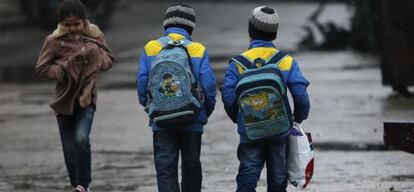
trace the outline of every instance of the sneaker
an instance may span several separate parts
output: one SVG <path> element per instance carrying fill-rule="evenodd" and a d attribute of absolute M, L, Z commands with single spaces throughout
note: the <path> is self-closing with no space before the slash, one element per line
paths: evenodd
<path fill-rule="evenodd" d="M 74 192 L 88 192 L 87 187 L 86 189 L 82 186 L 81 185 L 77 185 Z"/>

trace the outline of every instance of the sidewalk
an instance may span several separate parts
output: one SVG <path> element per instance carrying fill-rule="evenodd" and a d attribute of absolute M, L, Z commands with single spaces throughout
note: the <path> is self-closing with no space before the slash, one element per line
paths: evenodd
<path fill-rule="evenodd" d="M 408 192 L 414 190 L 413 162 L 414 155 L 398 151 L 384 151 L 366 146 L 382 146 L 382 128 L 381 123 L 383 119 L 408 119 L 414 115 L 414 101 L 389 97 L 390 90 L 381 86 L 379 76 L 379 69 L 372 66 L 371 60 L 351 60 L 361 55 L 340 52 L 330 53 L 303 53 L 296 56 L 302 67 L 304 73 L 312 83 L 309 90 L 311 96 L 312 112 L 309 119 L 303 123 L 304 128 L 313 134 L 316 154 L 314 179 L 309 187 L 309 191 L 336 191 L 340 192 L 357 191 L 390 191 L 391 187 L 397 191 Z M 46 103 L 52 95 L 52 84 L 41 85 L 0 85 L 0 101 L 2 106 L 0 110 L 0 148 L 2 152 L 0 160 L 0 191 L 15 191 L 20 192 L 53 190 L 60 191 L 67 190 L 67 180 L 55 118 Z M 130 191 L 151 192 L 156 190 L 155 173 L 152 156 L 152 134 L 147 125 L 148 120 L 142 108 L 137 103 L 136 91 L 132 89 L 101 89 L 92 132 L 93 166 L 93 191 Z M 216 108 L 203 134 L 202 157 L 204 178 L 202 191 L 211 192 L 223 192 L 234 191 L 237 166 L 236 149 L 238 138 L 235 127 L 225 115 L 219 94 Z M 265 191 L 265 176 L 263 174 L 257 191 Z M 112 78 L 110 71 L 102 78 Z"/>
<path fill-rule="evenodd" d="M 382 120 L 411 120 L 414 115 L 414 100 L 398 98 L 392 95 L 390 88 L 381 86 L 381 77 L 377 59 L 371 56 L 342 51 L 338 52 L 299 52 L 292 55 L 299 63 L 304 74 L 311 83 L 309 90 L 311 102 L 311 113 L 309 119 L 303 123 L 303 127 L 312 133 L 315 147 L 315 170 L 314 177 L 307 191 L 328 192 L 388 192 L 392 191 L 409 192 L 414 191 L 414 155 L 399 151 L 384 150 L 382 146 Z M 106 33 L 108 42 L 117 57 L 117 61 L 111 71 L 101 74 L 98 84 L 99 88 L 98 105 L 91 134 L 93 162 L 93 179 L 92 190 L 105 192 L 128 191 L 151 192 L 156 191 L 156 179 L 152 153 L 152 132 L 147 125 L 148 121 L 142 107 L 138 105 L 135 87 L 135 79 L 139 51 L 147 40 L 161 35 L 160 18 L 168 3 L 159 3 L 147 2 L 145 4 L 133 3 L 120 5 L 125 9 L 114 17 L 114 28 Z M 53 95 L 53 82 L 40 84 L 0 84 L 0 187 L 0 191 L 30 192 L 45 191 L 69 191 L 67 177 L 55 118 L 47 103 Z M 247 15 L 236 14 L 250 11 L 256 5 L 249 3 L 238 4 L 220 3 L 220 5 L 205 3 L 194 3 L 199 19 L 194 38 L 201 42 L 205 42 L 212 58 L 212 64 L 218 79 L 222 79 L 227 65 L 227 59 L 235 53 L 247 48 Z M 202 152 L 203 178 L 203 192 L 226 192 L 235 191 L 235 178 L 238 167 L 236 152 L 238 137 L 235 127 L 225 114 L 219 92 L 216 107 L 203 134 Z M 306 15 L 313 10 L 314 5 L 273 4 L 280 9 L 279 14 L 289 21 L 283 24 L 276 44 L 285 50 L 291 50 L 291 46 L 298 38 L 296 34 Z M 266 176 L 264 171 L 256 191 L 265 191 Z M 36 41 L 21 50 L 40 46 Z M 343 9 L 333 6 L 333 12 Z M 147 13 L 146 17 L 139 17 L 142 13 Z M 7 61 L 15 61 L 12 57 Z M 294 191 L 290 186 L 288 191 Z M 235 39 L 229 43 L 228 39 Z"/>

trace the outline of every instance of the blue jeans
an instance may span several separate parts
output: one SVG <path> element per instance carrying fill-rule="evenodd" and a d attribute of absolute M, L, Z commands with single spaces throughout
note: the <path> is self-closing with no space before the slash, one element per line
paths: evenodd
<path fill-rule="evenodd" d="M 240 162 L 239 172 L 236 178 L 237 184 L 237 192 L 254 192 L 260 177 L 261 171 L 266 162 L 267 174 L 267 192 L 286 192 L 287 182 L 287 163 L 286 165 L 288 139 L 285 137 L 280 139 L 267 139 L 245 143 L 240 143 L 238 148 L 237 155 Z"/>
<path fill-rule="evenodd" d="M 57 118 L 62 145 L 66 167 L 70 178 L 70 182 L 72 186 L 82 185 L 84 187 L 88 187 L 91 181 L 91 153 L 89 137 L 93 120 L 95 109 L 97 108 L 93 105 L 83 108 L 76 104 L 74 112 L 72 115 L 57 115 Z"/>
<path fill-rule="evenodd" d="M 201 192 L 202 175 L 202 171 L 200 159 L 201 137 L 202 133 L 177 131 L 170 131 L 163 130 L 154 132 L 153 137 L 154 157 L 157 176 L 158 192 L 180 192 L 178 181 L 178 164 L 179 154 L 181 151 L 181 169 L 182 173 L 181 190 L 183 192 Z"/>

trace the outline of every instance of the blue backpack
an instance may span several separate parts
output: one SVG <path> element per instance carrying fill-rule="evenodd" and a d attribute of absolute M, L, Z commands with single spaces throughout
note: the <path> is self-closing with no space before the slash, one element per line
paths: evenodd
<path fill-rule="evenodd" d="M 241 55 L 232 58 L 232 60 L 239 64 L 244 70 L 240 75 L 240 77 L 236 86 L 236 94 L 239 111 L 244 125 L 246 129 L 246 134 L 249 139 L 254 140 L 263 138 L 283 133 L 287 131 L 291 128 L 291 115 L 287 107 L 288 103 L 286 94 L 287 90 L 282 77 L 282 74 L 277 64 L 287 55 L 280 51 L 279 51 L 266 62 L 261 58 L 257 58 L 253 63 L 243 56 Z M 260 67 L 256 68 L 257 63 Z"/>
<path fill-rule="evenodd" d="M 148 113 L 151 121 L 161 128 L 184 126 L 190 125 L 195 122 L 198 118 L 201 106 L 201 92 L 197 81 L 194 76 L 191 58 L 187 50 L 187 47 L 191 42 L 185 39 L 177 41 L 173 41 L 168 37 L 164 37 L 159 40 L 163 47 L 160 53 L 155 58 L 151 65 L 151 70 L 149 76 L 149 82 L 148 86 L 150 103 L 149 101 Z"/>

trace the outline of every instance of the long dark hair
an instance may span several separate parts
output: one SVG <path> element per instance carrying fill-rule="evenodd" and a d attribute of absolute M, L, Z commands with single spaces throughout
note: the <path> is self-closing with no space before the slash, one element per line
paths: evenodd
<path fill-rule="evenodd" d="M 79 0 L 63 0 L 57 9 L 56 12 L 57 17 L 59 22 L 64 20 L 67 16 L 68 17 L 74 16 L 84 20 L 86 19 L 86 9 L 83 3 Z"/>

